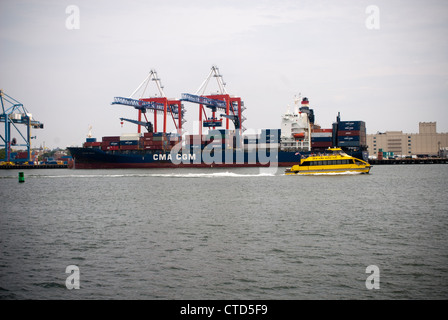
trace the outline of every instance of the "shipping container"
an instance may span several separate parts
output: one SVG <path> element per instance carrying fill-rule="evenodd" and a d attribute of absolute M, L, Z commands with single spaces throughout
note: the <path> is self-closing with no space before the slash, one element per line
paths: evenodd
<path fill-rule="evenodd" d="M 142 144 L 145 146 L 167 146 L 168 144 L 169 143 L 163 142 L 156 142 L 152 141 L 148 141 Z"/>
<path fill-rule="evenodd" d="M 140 138 L 140 134 L 138 133 L 134 134 L 124 134 L 120 136 L 120 141 L 124 141 L 139 140 Z"/>
<path fill-rule="evenodd" d="M 311 145 L 312 148 L 329 148 L 333 146 L 333 145 L 332 141 L 328 142 L 312 142 Z"/>
<path fill-rule="evenodd" d="M 90 147 L 94 147 L 101 146 L 101 143 L 99 142 L 85 142 L 83 146 L 88 148 Z"/>
<path fill-rule="evenodd" d="M 161 146 L 155 146 L 151 145 L 147 145 L 143 147 L 143 149 L 148 150 L 161 150 L 164 148 Z"/>
<path fill-rule="evenodd" d="M 331 129 L 312 129 L 312 133 L 332 133 L 333 131 L 333 129 L 329 128 Z"/>
<path fill-rule="evenodd" d="M 167 137 L 165 136 L 155 136 L 151 139 L 154 141 L 168 141 Z"/>
<path fill-rule="evenodd" d="M 338 144 L 338 146 L 343 147 L 357 147 L 361 146 L 361 145 L 359 141 L 339 141 Z"/>
<path fill-rule="evenodd" d="M 14 157 L 13 153 L 10 154 L 11 158 L 20 159 L 27 159 L 28 157 L 28 152 L 26 151 L 20 151 L 16 153 L 14 153 L 15 155 Z"/>
<path fill-rule="evenodd" d="M 357 136 L 338 136 L 338 140 L 339 142 L 342 141 L 360 141 L 360 137 L 359 135 Z"/>
<path fill-rule="evenodd" d="M 96 138 L 86 138 L 86 142 L 96 142 Z"/>
<path fill-rule="evenodd" d="M 139 140 L 121 140 L 120 142 L 120 146 L 129 146 L 133 145 L 134 146 L 139 144 Z"/>
<path fill-rule="evenodd" d="M 312 132 L 311 135 L 312 139 L 314 137 L 329 137 L 331 140 L 332 136 L 332 132 Z"/>
<path fill-rule="evenodd" d="M 360 136 L 362 133 L 363 135 L 362 131 L 358 130 L 339 130 L 338 132 L 338 136 Z M 364 133 L 365 135 L 365 132 Z"/>
<path fill-rule="evenodd" d="M 137 150 L 139 147 L 138 143 L 137 145 L 120 145 L 120 150 Z"/>
<path fill-rule="evenodd" d="M 104 136 L 106 137 L 102 137 L 102 141 L 104 142 L 109 141 L 120 141 L 120 136 Z"/>
<path fill-rule="evenodd" d="M 332 137 L 312 137 L 311 140 L 311 142 L 330 142 L 331 144 L 332 140 Z"/>
<path fill-rule="evenodd" d="M 338 131 L 359 130 L 365 130 L 365 122 L 363 121 L 340 121 L 338 127 Z"/>

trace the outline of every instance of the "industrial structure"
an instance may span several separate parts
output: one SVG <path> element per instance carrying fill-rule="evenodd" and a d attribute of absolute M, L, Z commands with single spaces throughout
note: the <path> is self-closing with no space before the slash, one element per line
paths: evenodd
<path fill-rule="evenodd" d="M 241 114 L 245 110 L 244 103 L 240 97 L 230 96 L 225 87 L 226 85 L 221 74 L 216 66 L 212 66 L 211 70 L 206 78 L 194 94 L 183 93 L 181 100 L 199 104 L 199 135 L 202 135 L 202 127 L 215 129 L 222 126 L 223 118 L 217 118 L 216 111 L 226 112 L 219 117 L 224 117 L 226 122 L 225 129 L 230 130 L 230 121 L 233 121 L 235 129 L 241 135 L 246 130 L 242 123 L 247 119 Z M 216 94 L 205 95 L 208 84 L 213 77 L 216 78 L 219 90 L 220 91 Z M 210 109 L 211 115 L 207 115 L 206 109 Z"/>
<path fill-rule="evenodd" d="M 31 139 L 35 138 L 35 136 L 31 136 L 31 129 L 43 129 L 44 124 L 34 119 L 31 113 L 25 108 L 23 104 L 8 95 L 4 92 L 0 90 L 0 100 L 1 106 L 0 121 L 4 126 L 4 135 L 0 132 L 0 149 L 5 148 L 5 156 L 1 161 L 9 162 L 13 160 L 16 162 L 27 162 L 31 160 Z M 17 158 L 12 153 L 11 148 L 12 146 L 17 147 L 25 147 L 26 151 L 21 154 L 25 155 Z"/>
<path fill-rule="evenodd" d="M 404 133 L 401 131 L 387 131 L 383 133 L 369 134 L 367 136 L 367 142 L 369 154 L 374 157 L 378 157 L 379 152 L 384 158 L 403 157 L 410 157 L 415 156 L 419 157 L 426 156 L 440 156 L 447 147 L 448 149 L 448 133 L 437 133 L 436 126 L 436 122 L 419 122 L 419 133 Z"/>
<path fill-rule="evenodd" d="M 216 66 L 212 66 L 211 70 L 206 78 L 194 94 L 188 93 L 183 93 L 180 100 L 176 99 L 168 99 L 165 95 L 160 79 L 155 70 L 151 70 L 149 74 L 129 97 L 115 97 L 112 105 L 124 105 L 133 107 L 138 110 L 138 120 L 124 118 L 120 118 L 121 122 L 125 121 L 138 125 L 137 133 L 141 133 L 141 127 L 145 127 L 148 132 L 160 132 L 167 133 L 167 126 L 168 118 L 172 119 L 176 128 L 177 133 L 180 137 L 183 134 L 182 127 L 186 121 L 184 117 L 186 110 L 182 102 L 187 102 L 199 104 L 199 111 L 198 115 L 199 127 L 199 135 L 201 135 L 203 128 L 215 129 L 223 126 L 223 118 L 225 118 L 225 126 L 226 130 L 230 130 L 230 122 L 233 122 L 235 130 L 239 130 L 241 134 L 245 129 L 242 123 L 247 119 L 241 114 L 245 109 L 244 104 L 240 97 L 231 96 L 227 91 L 221 74 Z M 217 94 L 205 95 L 208 84 L 212 78 L 216 78 L 219 90 Z M 159 96 L 145 97 L 150 81 L 154 81 L 157 87 Z M 162 118 L 163 129 L 158 131 L 158 115 L 161 114 Z M 153 112 L 154 116 L 151 122 L 147 115 L 147 111 Z"/>
<path fill-rule="evenodd" d="M 168 99 L 165 94 L 160 80 L 155 70 L 151 70 L 147 77 L 143 81 L 134 91 L 129 97 L 115 97 L 112 104 L 117 105 L 124 105 L 133 107 L 138 110 L 138 120 L 134 120 L 122 118 L 119 120 L 130 122 L 138 125 L 137 133 L 141 133 L 141 127 L 143 126 L 152 131 L 158 132 L 158 115 L 160 112 L 163 116 L 162 122 L 163 128 L 162 132 L 167 133 L 167 121 L 170 116 L 179 135 L 182 135 L 182 126 L 185 121 L 184 118 L 185 109 L 180 100 L 172 99 Z M 158 90 L 159 96 L 148 97 L 144 97 L 150 81 L 154 81 Z M 153 123 L 150 123 L 147 116 L 147 111 L 153 112 Z M 137 93 L 141 93 L 138 98 L 134 98 Z M 143 116 L 145 121 L 141 121 Z"/>

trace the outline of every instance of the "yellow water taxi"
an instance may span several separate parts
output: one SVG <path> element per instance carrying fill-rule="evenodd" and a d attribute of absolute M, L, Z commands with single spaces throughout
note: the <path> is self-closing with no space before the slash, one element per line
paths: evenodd
<path fill-rule="evenodd" d="M 311 155 L 304 159 L 301 159 L 300 163 L 289 168 L 285 172 L 286 175 L 302 174 L 336 173 L 363 173 L 368 174 L 372 166 L 367 161 L 352 157 L 343 152 L 341 148 L 329 148 L 325 154 L 321 155 Z"/>

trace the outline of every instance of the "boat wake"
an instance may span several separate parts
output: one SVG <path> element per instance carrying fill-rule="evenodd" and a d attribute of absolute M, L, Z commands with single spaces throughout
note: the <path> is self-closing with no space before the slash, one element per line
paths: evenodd
<path fill-rule="evenodd" d="M 135 177 L 136 178 L 152 177 L 165 178 L 224 178 L 229 177 L 233 178 L 246 177 L 264 177 L 275 176 L 275 173 L 265 173 L 243 174 L 232 172 L 214 172 L 212 173 L 147 173 L 149 174 L 143 173 L 115 174 L 82 174 L 60 175 L 45 175 L 37 174 L 27 175 L 27 178 L 75 178 L 125 178 L 129 177 L 131 178 Z M 16 177 L 7 177 L 10 178 L 18 178 Z"/>
<path fill-rule="evenodd" d="M 198 173 L 176 174 L 154 174 L 150 176 L 164 177 L 183 178 L 212 178 L 233 177 L 259 177 L 274 176 L 274 174 L 269 173 L 247 174 L 240 174 L 232 172 L 221 172 L 217 173 Z"/>

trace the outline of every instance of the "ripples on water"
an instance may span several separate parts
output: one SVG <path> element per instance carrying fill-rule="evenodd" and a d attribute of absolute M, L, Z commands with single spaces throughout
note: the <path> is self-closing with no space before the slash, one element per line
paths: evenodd
<path fill-rule="evenodd" d="M 24 170 L 26 182 L 19 185 L 16 171 L 2 170 L 0 174 L 0 194 L 2 201 L 0 219 L 0 299 L 377 299 L 448 299 L 448 204 L 447 189 L 448 167 L 444 165 L 398 165 L 394 166 L 375 166 L 369 175 L 283 176 L 281 167 L 278 173 L 263 169 L 91 170 Z M 67 265 L 77 265 L 80 270 L 80 290 L 68 290 L 65 285 Z M 380 290 L 367 290 L 365 283 L 368 276 L 365 272 L 368 265 L 377 265 L 380 270 Z"/>

